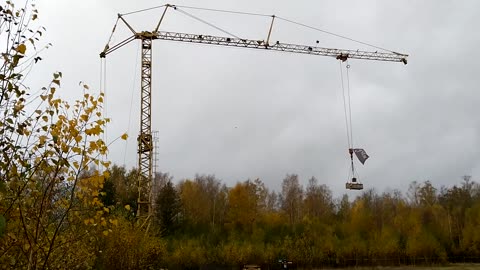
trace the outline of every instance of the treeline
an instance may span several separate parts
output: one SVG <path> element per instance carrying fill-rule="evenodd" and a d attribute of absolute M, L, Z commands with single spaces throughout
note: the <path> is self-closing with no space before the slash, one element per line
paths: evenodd
<path fill-rule="evenodd" d="M 115 234 L 113 242 L 107 242 L 107 252 L 103 255 L 110 269 L 127 267 L 142 257 L 153 265 L 161 266 L 198 267 L 204 265 L 239 265 L 250 263 L 273 266 L 280 259 L 288 259 L 300 267 L 331 266 L 436 264 L 457 261 L 478 261 L 480 257 L 480 186 L 466 176 L 460 184 L 451 187 L 436 188 L 428 181 L 421 183 L 413 182 L 405 195 L 398 191 L 379 193 L 372 189 L 364 191 L 354 198 L 344 195 L 340 198 L 333 198 L 331 190 L 312 176 L 305 188 L 296 174 L 289 174 L 282 181 L 282 190 L 278 192 L 268 189 L 260 179 L 248 179 L 229 188 L 213 175 L 197 175 L 192 179 L 184 179 L 175 184 L 169 174 L 158 174 L 155 178 L 155 216 L 150 238 L 133 243 L 128 228 L 123 228 L 125 234 Z M 124 167 L 112 166 L 110 178 L 105 183 L 104 204 L 114 209 L 134 226 L 135 221 L 136 171 L 127 172 Z M 114 255 L 130 253 L 134 250 L 143 250 L 133 257 L 124 256 L 120 259 Z M 128 204 L 132 206 L 128 212 L 123 206 Z"/>

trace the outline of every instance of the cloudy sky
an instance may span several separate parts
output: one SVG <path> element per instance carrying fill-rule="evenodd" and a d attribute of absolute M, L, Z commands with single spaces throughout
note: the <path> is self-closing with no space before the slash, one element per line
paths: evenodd
<path fill-rule="evenodd" d="M 430 180 L 437 186 L 459 184 L 463 175 L 472 175 L 474 180 L 480 176 L 480 121 L 478 115 L 480 100 L 477 59 L 480 37 L 478 33 L 480 1 L 297 1 L 275 0 L 261 1 L 179 0 L 170 4 L 276 15 L 395 51 L 409 54 L 409 64 L 370 61 L 350 60 L 350 77 L 354 146 L 364 148 L 371 157 L 364 166 L 357 165 L 360 178 L 366 188 L 374 188 L 379 192 L 395 189 L 406 190 L 410 182 Z M 251 178 L 260 178 L 270 187 L 278 190 L 286 173 L 297 173 L 305 186 L 309 177 L 314 176 L 331 188 L 336 196 L 346 193 L 355 194 L 344 189 L 349 167 L 339 62 L 333 58 L 233 48 L 178 43 L 158 40 L 153 43 L 153 129 L 159 131 L 158 169 L 173 174 L 176 180 L 200 174 L 214 174 L 228 185 Z M 52 43 L 36 73 L 30 75 L 31 84 L 44 85 L 52 72 L 59 70 L 64 74 L 62 98 L 72 100 L 82 95 L 77 83 L 82 80 L 98 90 L 101 76 L 99 54 L 107 42 L 118 14 L 166 4 L 162 1 L 93 0 L 73 1 L 37 0 L 41 22 L 48 30 L 44 40 Z M 136 166 L 136 139 L 139 128 L 140 91 L 139 86 L 139 41 L 134 41 L 107 56 L 106 88 L 107 104 L 105 112 L 113 120 L 106 133 L 110 142 L 126 131 L 130 136 L 127 142 L 117 141 L 111 144 L 109 158 L 116 163 L 130 167 Z M 371 50 L 376 49 L 278 20 L 274 25 L 271 40 L 300 44 L 326 47 Z M 183 9 L 242 38 L 266 39 L 270 18 Z M 221 32 L 173 10 L 169 10 L 160 30 L 225 36 Z M 158 21 L 163 8 L 125 16 L 137 31 L 152 30 Z M 130 32 L 120 23 L 112 39 L 112 45 L 128 37 Z"/>

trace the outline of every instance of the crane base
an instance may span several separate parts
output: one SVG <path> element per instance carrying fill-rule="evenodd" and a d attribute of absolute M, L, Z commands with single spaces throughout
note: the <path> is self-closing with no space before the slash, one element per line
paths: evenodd
<path fill-rule="evenodd" d="M 346 183 L 346 189 L 355 190 L 363 190 L 363 184 L 361 183 L 355 183 L 349 182 L 351 183 Z"/>

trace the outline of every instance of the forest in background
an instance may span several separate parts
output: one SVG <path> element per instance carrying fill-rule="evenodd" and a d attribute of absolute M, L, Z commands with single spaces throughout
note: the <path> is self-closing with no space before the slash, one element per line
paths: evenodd
<path fill-rule="evenodd" d="M 79 99 L 71 103 L 60 98 L 62 72 L 54 72 L 47 86 L 27 86 L 26 78 L 42 60 L 41 53 L 52 46 L 40 40 L 47 29 L 38 24 L 39 13 L 33 2 L 27 0 L 20 6 L 10 1 L 0 4 L 0 38 L 2 62 L 0 72 L 0 269 L 159 269 L 164 267 L 186 269 L 221 267 L 237 268 L 248 263 L 263 265 L 271 269 L 280 267 L 279 260 L 290 260 L 297 267 L 380 265 L 409 265 L 480 261 L 480 186 L 468 177 L 453 187 L 435 187 L 428 181 L 420 183 L 412 182 L 407 193 L 396 191 L 380 193 L 374 190 L 362 191 L 357 198 L 333 198 L 331 190 L 313 177 L 304 188 L 296 174 L 288 174 L 282 181 L 282 191 L 269 190 L 260 179 L 249 179 L 229 188 L 213 175 L 200 175 L 174 183 L 168 174 L 155 175 L 155 213 L 150 226 L 144 226 L 136 217 L 137 184 L 138 172 L 110 164 L 107 157 L 108 147 L 103 140 L 106 126 L 110 120 L 102 115 L 104 95 L 90 90 L 89 85 L 79 82 Z M 117 139 L 127 139 L 127 134 L 119 134 Z"/>
<path fill-rule="evenodd" d="M 250 263 L 273 265 L 280 259 L 287 259 L 302 267 L 324 266 L 418 265 L 454 262 L 478 262 L 480 258 L 480 186 L 466 175 L 458 186 L 435 188 L 429 180 L 422 183 L 412 182 L 407 193 L 396 191 L 379 193 L 372 189 L 361 192 L 355 199 L 344 195 L 340 198 L 333 198 L 331 190 L 312 176 L 305 188 L 296 174 L 288 174 L 282 181 L 282 191 L 276 192 L 268 189 L 260 179 L 247 180 L 229 188 L 213 175 L 198 175 L 191 179 L 184 179 L 175 184 L 169 174 L 156 174 L 157 190 L 156 190 L 155 238 L 164 244 L 163 259 L 158 258 L 166 265 L 179 265 L 183 267 L 207 265 L 239 265 Z M 133 208 L 127 213 L 122 208 L 123 218 L 134 222 L 136 189 L 132 184 L 136 174 L 136 170 L 126 171 L 124 167 L 112 166 L 111 176 L 105 183 L 103 203 L 113 208 L 128 204 Z M 114 253 L 123 252 L 132 248 L 119 240 Z M 109 265 L 119 261 L 115 259 Z"/>

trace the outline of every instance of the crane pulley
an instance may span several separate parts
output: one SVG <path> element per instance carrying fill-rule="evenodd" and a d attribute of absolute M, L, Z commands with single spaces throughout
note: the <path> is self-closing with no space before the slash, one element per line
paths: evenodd
<path fill-rule="evenodd" d="M 139 171 L 138 182 L 137 217 L 146 215 L 147 219 L 152 215 L 152 196 L 151 192 L 152 174 L 153 154 L 151 122 L 151 107 L 152 103 L 151 96 L 152 68 L 152 40 L 159 40 L 174 41 L 181 42 L 212 45 L 273 51 L 332 57 L 343 62 L 352 59 L 398 62 L 406 64 L 408 55 L 391 51 L 377 52 L 329 48 L 285 43 L 278 41 L 270 44 L 270 38 L 274 21 L 276 16 L 271 14 L 272 20 L 266 40 L 256 40 L 240 38 L 208 23 L 207 24 L 223 31 L 229 36 L 219 36 L 160 31 L 159 28 L 169 7 L 192 17 L 198 19 L 174 5 L 168 4 L 159 7 L 165 7 L 160 19 L 152 31 L 137 31 L 125 20 L 124 16 L 135 12 L 122 15 L 118 14 L 117 22 L 112 31 L 112 35 L 116 28 L 118 21 L 122 21 L 133 34 L 110 48 L 110 40 L 100 54 L 100 58 L 104 58 L 110 53 L 135 40 L 141 40 L 141 100 L 140 133 L 137 139 L 138 143 L 138 166 Z M 234 13 L 248 14 L 240 12 L 229 12 Z"/>

